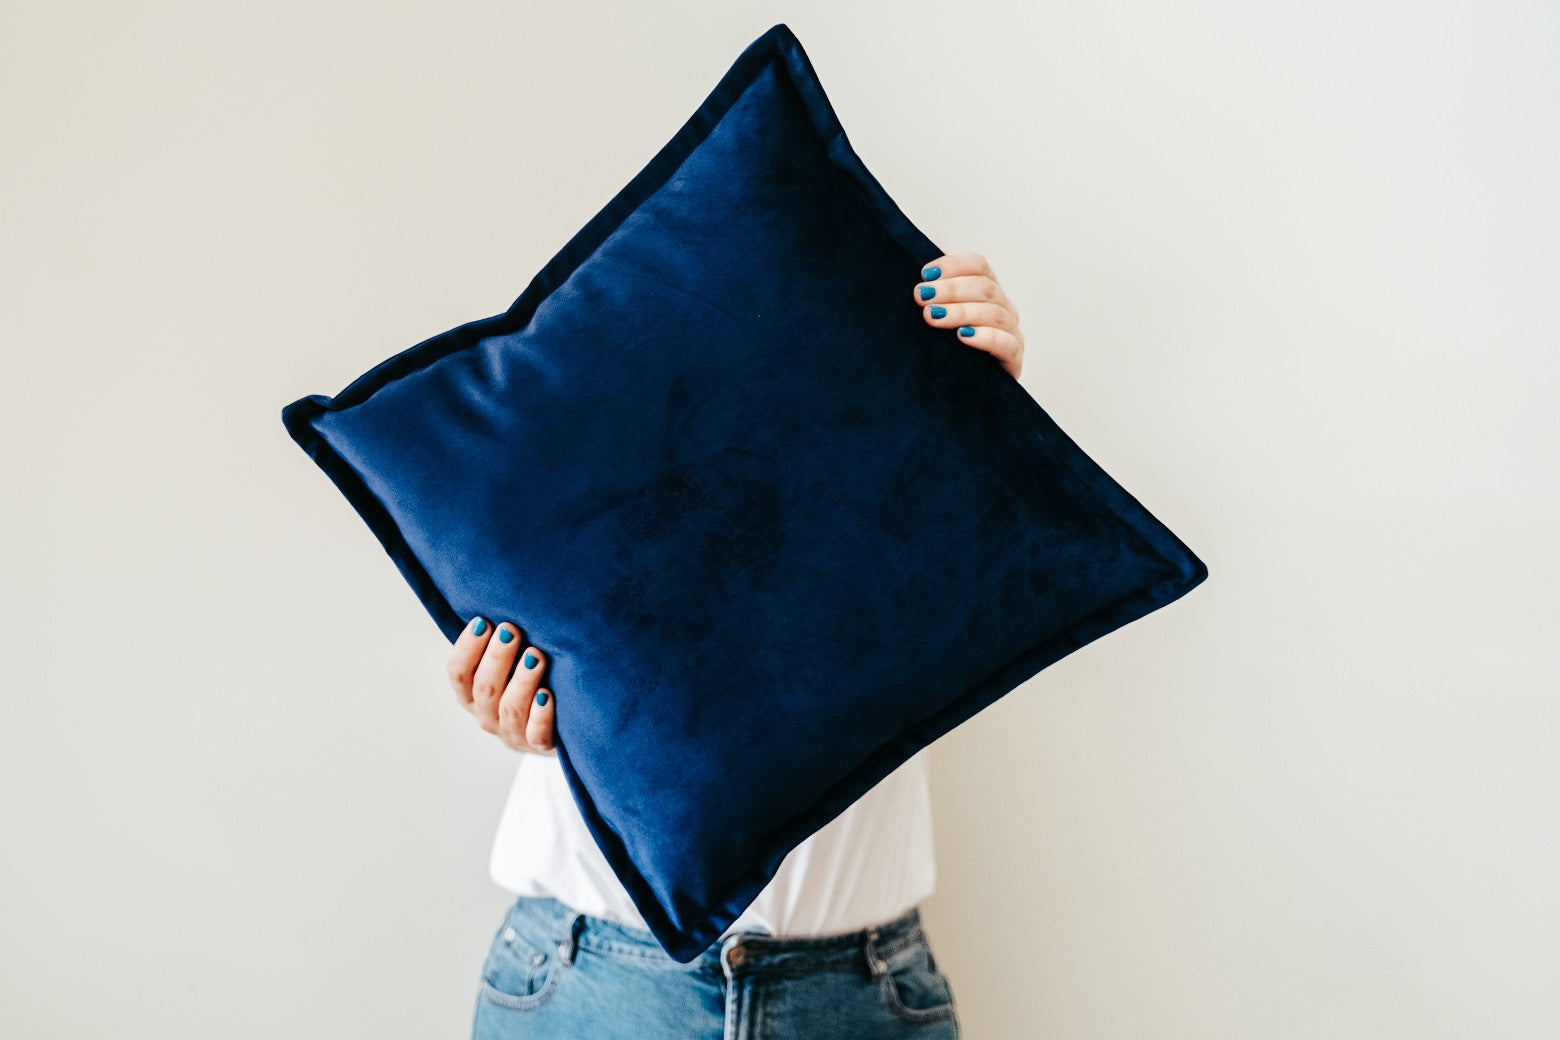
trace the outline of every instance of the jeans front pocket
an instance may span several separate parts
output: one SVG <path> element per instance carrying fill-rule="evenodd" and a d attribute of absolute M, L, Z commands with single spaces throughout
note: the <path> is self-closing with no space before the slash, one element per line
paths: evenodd
<path fill-rule="evenodd" d="M 956 1011 L 951 987 L 946 977 L 938 968 L 924 934 L 916 933 L 913 939 L 899 944 L 888 950 L 879 950 L 878 981 L 885 1004 L 898 1017 L 908 1022 L 921 1023 L 954 1019 Z"/>
<path fill-rule="evenodd" d="M 527 1010 L 536 1008 L 547 1000 L 555 990 L 562 970 L 562 939 L 551 935 L 541 922 L 516 905 L 509 912 L 493 940 L 481 970 L 480 996 L 484 1000 L 511 1010 Z"/>

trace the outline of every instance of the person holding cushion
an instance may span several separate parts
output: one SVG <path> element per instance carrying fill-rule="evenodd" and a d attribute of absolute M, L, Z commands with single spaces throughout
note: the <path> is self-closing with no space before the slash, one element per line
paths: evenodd
<path fill-rule="evenodd" d="M 723 1037 L 728 1020 L 749 1029 L 747 1017 L 761 1013 L 769 1040 L 959 1036 L 951 988 L 933 959 L 917 910 L 936 883 L 925 748 L 790 852 L 775 877 L 716 943 L 688 965 L 671 959 L 652 935 L 590 835 L 559 767 L 555 765 L 553 694 L 540 680 L 549 659 L 511 622 L 475 617 L 451 647 L 446 673 L 460 703 L 484 729 L 515 750 L 525 752 L 501 818 L 489 865 L 494 882 L 516 895 L 483 962 L 472 1038 L 589 1036 L 594 1040 Z M 952 331 L 962 344 L 991 353 L 1014 380 L 1020 376 L 1025 348 L 1018 315 L 982 253 L 966 252 L 935 257 L 921 269 L 911 295 L 928 324 Z"/>

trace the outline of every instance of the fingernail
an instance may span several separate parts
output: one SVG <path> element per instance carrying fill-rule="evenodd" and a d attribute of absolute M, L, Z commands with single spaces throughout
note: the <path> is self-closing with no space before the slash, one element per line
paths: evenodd
<path fill-rule="evenodd" d="M 959 335 L 965 337 L 973 336 L 975 329 L 969 326 L 961 326 L 958 331 Z"/>
<path fill-rule="evenodd" d="M 532 653 L 527 652 L 524 658 L 523 664 L 527 669 L 534 667 L 537 663 L 537 658 Z"/>
<path fill-rule="evenodd" d="M 512 641 L 515 637 L 513 632 L 507 628 L 502 627 L 498 629 L 498 637 L 501 642 L 506 644 Z"/>
<path fill-rule="evenodd" d="M 937 279 L 941 273 L 940 266 L 929 266 L 922 269 L 923 280 L 931 281 Z"/>
<path fill-rule="evenodd" d="M 487 623 L 483 617 L 476 617 L 472 630 L 474 634 L 479 636 L 485 633 L 487 629 Z"/>
<path fill-rule="evenodd" d="M 548 693 L 545 691 L 538 691 L 536 698 L 536 702 L 538 705 L 545 706 L 548 699 Z"/>
<path fill-rule="evenodd" d="M 920 286 L 919 292 L 922 300 L 931 299 L 935 294 L 936 288 L 932 286 Z"/>
<path fill-rule="evenodd" d="M 934 305 L 929 308 L 931 317 L 940 319 L 946 316 L 946 308 L 941 305 Z"/>

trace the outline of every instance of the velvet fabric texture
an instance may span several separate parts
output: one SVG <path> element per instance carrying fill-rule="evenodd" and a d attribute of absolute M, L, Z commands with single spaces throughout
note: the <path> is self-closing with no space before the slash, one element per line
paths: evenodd
<path fill-rule="evenodd" d="M 909 221 L 855 154 L 797 38 L 780 22 L 753 41 L 667 144 L 542 269 L 506 311 L 438 333 L 384 360 L 333 397 L 305 396 L 282 409 L 285 427 L 367 523 L 443 633 L 453 642 L 474 615 L 511 622 L 549 655 L 558 758 L 590 831 L 656 937 L 675 960 L 690 962 L 743 912 L 793 849 L 910 757 L 1058 659 L 1184 595 L 1208 574 L 1191 550 L 1083 452 L 993 357 L 924 322 L 911 292 L 923 265 L 944 252 Z"/>

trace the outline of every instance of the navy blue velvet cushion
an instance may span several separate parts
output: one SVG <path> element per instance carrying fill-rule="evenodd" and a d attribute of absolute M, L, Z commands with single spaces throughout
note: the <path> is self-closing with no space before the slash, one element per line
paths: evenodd
<path fill-rule="evenodd" d="M 357 510 L 451 642 L 475 614 L 513 623 L 549 656 L 559 762 L 592 834 L 656 937 L 675 960 L 692 961 L 753 901 L 789 852 L 914 754 L 1056 660 L 1178 598 L 1206 578 L 1204 563 L 1067 436 L 993 357 L 924 322 L 912 292 L 922 265 L 943 254 L 897 207 L 854 152 L 796 36 L 781 22 L 753 41 L 669 142 L 544 267 L 506 311 L 438 333 L 388 358 L 332 397 L 308 395 L 282 409 L 286 428 Z"/>

